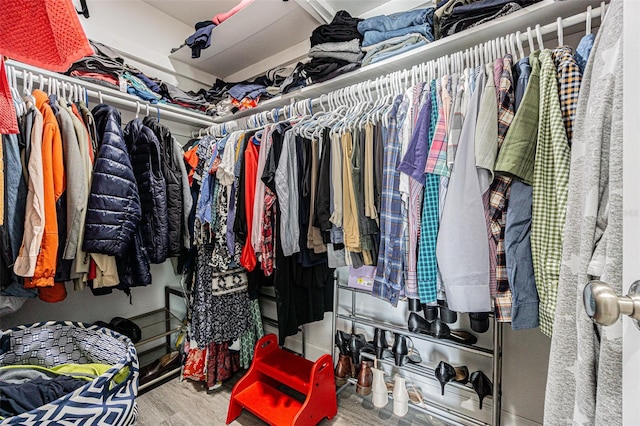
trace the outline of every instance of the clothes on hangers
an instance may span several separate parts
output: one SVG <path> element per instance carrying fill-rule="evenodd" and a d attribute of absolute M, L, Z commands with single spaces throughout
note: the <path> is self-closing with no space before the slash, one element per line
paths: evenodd
<path fill-rule="evenodd" d="M 101 103 L 91 113 L 83 103 L 75 104 L 60 97 L 35 90 L 32 95 L 14 101 L 21 102 L 20 134 L 2 136 L 2 170 L 12 173 L 2 179 L 2 223 L 0 227 L 0 272 L 3 296 L 20 298 L 37 296 L 48 302 L 62 301 L 66 296 L 66 283 L 73 283 L 75 290 L 83 290 L 88 284 L 94 294 L 109 294 L 115 286 L 130 295 L 130 287 L 151 284 L 150 262 L 161 263 L 169 256 L 175 257 L 192 244 L 189 217 L 192 202 L 187 170 L 184 164 L 182 149 L 169 130 L 154 119 L 146 121 L 163 137 L 161 144 L 155 132 L 138 119 L 128 124 L 123 135 L 120 113 L 113 107 Z M 166 192 L 173 191 L 171 209 L 167 205 Z"/>
<path fill-rule="evenodd" d="M 550 227 L 531 219 L 531 211 L 562 212 L 563 185 L 555 179 L 553 190 L 546 186 L 551 167 L 535 163 L 545 158 L 535 153 L 550 140 L 559 145 L 553 152 L 560 152 L 563 140 L 549 135 L 545 120 L 539 120 L 537 110 L 545 108 L 562 118 L 562 133 L 567 141 L 571 129 L 570 110 L 581 84 L 578 67 L 571 51 L 563 47 L 554 50 L 560 60 L 554 63 L 552 50 L 537 52 L 515 64 L 510 54 L 459 74 L 444 75 L 413 87 L 387 107 L 384 121 L 355 125 L 367 109 L 338 113 L 338 124 L 329 130 L 323 126 L 321 118 L 304 119 L 294 134 L 285 133 L 279 180 L 282 190 L 277 199 L 280 206 L 287 205 L 281 225 L 287 227 L 287 232 L 279 237 L 286 256 L 301 251 L 301 260 L 305 263 L 304 247 L 316 247 L 313 230 L 301 223 L 302 199 L 290 201 L 288 191 L 298 182 L 298 190 L 315 198 L 314 215 L 322 241 L 327 243 L 328 258 L 333 266 L 344 262 L 357 270 L 363 265 L 378 265 L 372 293 L 394 305 L 401 296 L 417 298 L 428 304 L 445 299 L 453 310 L 477 312 L 494 311 L 498 321 L 511 322 L 514 329 L 533 328 L 540 323 L 538 309 L 552 309 L 557 265 L 546 263 L 542 270 L 534 268 L 536 242 L 530 243 L 529 235 L 546 235 L 545 241 L 558 241 L 561 220 Z M 381 170 L 383 178 L 380 185 L 379 226 L 369 235 L 371 200 L 371 180 Z M 310 170 L 286 166 L 291 158 L 313 158 L 320 147 L 319 164 L 312 160 L 311 175 L 318 184 L 316 193 L 300 181 Z M 549 57 L 545 88 L 556 87 L 556 92 L 547 95 L 556 101 L 541 103 L 540 54 Z M 306 134 L 323 135 L 327 131 L 327 140 L 300 144 Z M 378 140 L 385 153 L 372 161 L 371 153 Z M 329 201 L 320 189 L 329 187 Z M 548 198 L 554 190 L 558 194 L 552 203 Z M 512 195 L 518 204 L 509 207 Z M 326 152 L 330 162 L 322 163 Z M 561 150 L 570 150 L 568 141 Z M 565 90 L 565 100 L 558 90 Z"/>

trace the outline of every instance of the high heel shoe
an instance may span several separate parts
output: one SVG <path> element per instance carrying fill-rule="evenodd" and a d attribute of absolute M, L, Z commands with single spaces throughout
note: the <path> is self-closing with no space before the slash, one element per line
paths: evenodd
<path fill-rule="evenodd" d="M 493 386 L 491 380 L 481 371 L 476 371 L 471 374 L 470 381 L 474 390 L 478 396 L 479 400 L 479 409 L 482 410 L 483 400 L 487 395 L 493 395 Z"/>
<path fill-rule="evenodd" d="M 440 382 L 442 395 L 444 395 L 444 390 L 447 383 L 451 381 L 455 381 L 462 384 L 466 384 L 468 382 L 469 374 L 468 368 L 465 366 L 458 367 L 454 367 L 447 363 L 442 360 L 435 369 L 434 374 L 438 381 Z"/>
<path fill-rule="evenodd" d="M 472 330 L 479 333 L 483 333 L 488 331 L 490 322 L 489 319 L 489 312 L 480 312 L 478 313 L 469 313 L 470 325 Z"/>
<path fill-rule="evenodd" d="M 436 305 L 431 305 L 423 304 L 423 311 L 424 317 L 428 322 L 433 321 L 437 318 L 438 318 L 438 306 Z"/>
<path fill-rule="evenodd" d="M 411 332 L 416 333 L 429 334 L 430 327 L 430 323 L 415 312 L 411 312 L 408 321 L 408 330 Z"/>
<path fill-rule="evenodd" d="M 416 313 L 412 312 L 409 317 L 408 322 L 408 328 L 410 332 L 426 334 L 439 339 L 447 339 L 455 341 L 459 343 L 470 345 L 477 343 L 477 338 L 469 332 L 462 330 L 451 330 L 445 322 L 438 318 L 430 323 L 425 319 L 421 317 Z"/>
<path fill-rule="evenodd" d="M 438 300 L 438 304 L 440 312 L 440 318 L 446 323 L 451 324 L 457 322 L 457 312 L 450 310 L 446 301 L 444 300 Z"/>
<path fill-rule="evenodd" d="M 408 354 L 408 349 L 407 342 L 408 338 L 404 335 L 396 333 L 394 335 L 394 342 L 393 346 L 392 351 L 394 355 L 395 363 L 396 366 L 402 366 L 406 355 Z"/>
<path fill-rule="evenodd" d="M 467 331 L 461 330 L 451 330 L 447 324 L 440 319 L 437 319 L 430 324 L 429 334 L 435 338 L 452 340 L 462 344 L 473 345 L 477 343 L 477 339 L 474 335 Z"/>
<path fill-rule="evenodd" d="M 377 359 L 383 359 L 385 350 L 387 350 L 389 346 L 386 340 L 386 335 L 385 330 L 380 329 L 376 328 L 374 332 L 373 345 L 375 353 Z"/>

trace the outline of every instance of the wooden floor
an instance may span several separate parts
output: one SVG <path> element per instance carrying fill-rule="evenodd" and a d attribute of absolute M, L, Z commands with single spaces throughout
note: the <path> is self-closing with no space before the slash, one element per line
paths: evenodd
<path fill-rule="evenodd" d="M 228 404 L 233 383 L 238 377 L 234 378 L 220 388 L 208 394 L 202 384 L 188 381 L 181 382 L 176 378 L 142 395 L 137 398 L 139 412 L 138 426 L 208 426 L 225 424 Z M 338 397 L 338 414 L 330 421 L 326 419 L 321 422 L 322 426 L 334 425 L 367 426 L 379 424 L 405 426 L 413 425 L 430 426 L 444 426 L 445 423 L 426 414 L 410 408 L 409 412 L 403 419 L 392 414 L 393 405 L 391 400 L 383 409 L 374 408 L 370 396 L 364 398 L 354 392 L 354 386 L 349 385 Z M 263 422 L 244 409 L 241 415 L 230 425 L 253 426 L 264 426 Z"/>

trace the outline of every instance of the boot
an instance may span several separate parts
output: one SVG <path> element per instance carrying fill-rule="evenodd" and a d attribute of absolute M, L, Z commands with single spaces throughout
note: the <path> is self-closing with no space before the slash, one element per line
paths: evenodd
<path fill-rule="evenodd" d="M 370 362 L 363 360 L 360 365 L 360 370 L 358 376 L 356 391 L 359 395 L 368 396 L 371 392 L 373 378 L 373 374 Z"/>
<path fill-rule="evenodd" d="M 383 359 L 385 350 L 388 349 L 388 344 L 386 340 L 386 335 L 385 330 L 380 329 L 376 328 L 374 332 L 373 347 L 374 345 L 375 354 L 377 359 Z"/>
<path fill-rule="evenodd" d="M 396 366 L 402 366 L 404 361 L 405 356 L 408 354 L 407 337 L 401 334 L 395 333 L 394 343 L 393 346 L 392 351 L 394 355 L 395 363 Z"/>
<path fill-rule="evenodd" d="M 360 353 L 367 343 L 366 339 L 363 334 L 352 334 L 350 341 L 350 348 L 352 360 L 353 372 L 353 377 L 357 377 L 357 373 L 356 368 L 360 366 Z"/>
<path fill-rule="evenodd" d="M 336 330 L 335 343 L 338 348 L 341 355 L 349 355 L 350 351 L 349 347 L 350 343 L 351 335 L 341 330 Z"/>
<path fill-rule="evenodd" d="M 409 395 L 406 388 L 405 379 L 396 373 L 393 394 L 393 413 L 399 417 L 403 417 L 407 414 L 408 410 Z"/>
<path fill-rule="evenodd" d="M 384 376 L 384 371 L 376 368 L 371 368 L 372 374 L 373 372 L 372 391 L 373 396 L 372 399 L 373 405 L 378 408 L 384 407 L 388 402 L 388 392 L 387 387 L 385 383 Z"/>
<path fill-rule="evenodd" d="M 340 387 L 346 384 L 349 377 L 351 377 L 353 369 L 351 360 L 350 356 L 341 354 L 336 365 L 335 370 L 335 378 L 336 386 Z"/>

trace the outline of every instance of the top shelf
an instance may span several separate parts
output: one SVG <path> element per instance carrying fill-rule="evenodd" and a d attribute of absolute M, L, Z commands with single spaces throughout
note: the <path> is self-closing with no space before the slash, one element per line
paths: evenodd
<path fill-rule="evenodd" d="M 547 24 L 553 22 L 559 17 L 566 17 L 585 12 L 588 6 L 599 7 L 601 2 L 597 0 L 576 0 L 566 1 L 544 0 L 522 10 L 428 44 L 380 62 L 372 64 L 322 83 L 312 85 L 290 93 L 273 98 L 261 103 L 257 107 L 228 116 L 216 118 L 215 122 L 220 123 L 249 116 L 256 113 L 287 105 L 295 101 L 310 98 L 316 98 L 323 94 L 368 80 L 372 80 L 380 76 L 405 69 L 409 69 L 415 65 L 473 47 L 478 44 L 518 31 L 526 31 L 527 27 L 534 28 L 536 24 Z M 565 36 L 572 33 L 565 28 Z"/>

